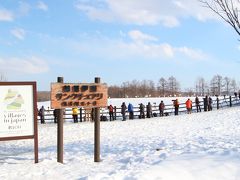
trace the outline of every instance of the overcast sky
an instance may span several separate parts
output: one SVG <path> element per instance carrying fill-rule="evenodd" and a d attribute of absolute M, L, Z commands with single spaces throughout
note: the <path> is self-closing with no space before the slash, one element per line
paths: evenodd
<path fill-rule="evenodd" d="M 182 89 L 192 87 L 198 77 L 203 77 L 209 81 L 213 75 L 218 74 L 239 80 L 240 46 L 239 37 L 230 27 L 195 0 L 73 0 L 18 1 L 14 0 L 0 0 L 0 72 L 6 76 L 8 81 L 19 81 L 32 80 L 37 81 L 39 90 L 50 90 L 50 83 L 55 82 L 58 76 L 63 76 L 65 82 L 93 82 L 96 76 L 101 77 L 103 81 L 111 85 L 118 85 L 125 81 L 149 79 L 157 82 L 160 77 L 168 78 L 173 75 L 181 84 Z"/>

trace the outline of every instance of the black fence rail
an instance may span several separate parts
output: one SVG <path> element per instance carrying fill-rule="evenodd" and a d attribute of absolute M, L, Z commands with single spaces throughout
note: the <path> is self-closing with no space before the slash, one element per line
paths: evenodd
<path fill-rule="evenodd" d="M 240 104 L 240 100 L 237 96 L 231 97 L 233 96 L 225 97 L 227 96 L 219 98 L 219 97 L 214 98 L 212 104 L 212 109 L 229 108 L 227 107 L 239 106 Z M 79 122 L 90 121 L 92 121 L 93 113 L 90 109 L 79 108 L 78 119 Z M 45 122 L 54 122 L 53 108 L 48 110 L 45 110 L 44 117 Z M 63 117 L 64 121 L 69 122 L 73 122 L 72 111 L 72 109 L 68 108 L 64 110 L 64 115 Z M 110 118 L 109 114 L 108 107 L 106 107 L 100 109 L 101 120 L 104 121 L 108 121 Z M 173 104 L 166 104 L 164 110 L 164 114 L 165 116 L 169 116 L 174 115 L 174 108 Z M 114 120 L 122 120 L 121 107 L 118 107 L 114 106 L 114 110 L 113 117 Z M 158 117 L 160 116 L 159 105 L 155 103 L 152 106 L 152 111 L 153 117 Z M 185 114 L 187 113 L 185 102 L 179 104 L 179 108 L 178 115 Z M 139 119 L 140 112 L 139 107 L 134 107 L 133 109 L 134 115 L 134 119 Z M 197 111 L 196 105 L 193 101 L 192 106 L 192 113 L 196 113 Z M 204 101 L 200 101 L 199 106 L 200 104 L 201 112 L 205 111 L 204 110 Z M 130 113 L 126 112 L 126 117 L 129 118 L 129 114 Z M 38 115 L 38 119 L 40 122 L 40 118 Z M 145 109 L 145 115 L 146 113 L 146 107 Z"/>

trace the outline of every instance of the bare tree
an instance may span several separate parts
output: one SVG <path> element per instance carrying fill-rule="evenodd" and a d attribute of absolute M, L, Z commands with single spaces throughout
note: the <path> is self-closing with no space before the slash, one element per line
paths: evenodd
<path fill-rule="evenodd" d="M 223 80 L 222 76 L 218 75 L 215 75 L 212 79 L 210 85 L 210 87 L 212 95 L 221 95 L 223 86 Z"/>
<path fill-rule="evenodd" d="M 130 82 L 128 91 L 129 93 L 129 97 L 138 97 L 139 95 L 139 82 L 136 80 L 134 80 Z"/>
<path fill-rule="evenodd" d="M 185 88 L 184 96 L 186 96 L 190 97 L 194 96 L 194 90 L 191 88 L 187 88 L 186 90 Z"/>
<path fill-rule="evenodd" d="M 128 82 L 123 82 L 122 85 L 122 90 L 123 96 L 124 98 L 128 97 L 127 92 L 127 88 L 129 84 Z"/>
<path fill-rule="evenodd" d="M 150 96 L 155 96 L 156 94 L 156 90 L 154 81 L 150 80 L 148 80 L 148 84 L 149 92 L 148 91 L 149 95 Z"/>
<path fill-rule="evenodd" d="M 0 81 L 6 81 L 7 80 L 3 73 L 0 72 Z"/>
<path fill-rule="evenodd" d="M 197 79 L 195 87 L 197 89 L 195 91 L 196 95 L 204 96 L 207 92 L 207 85 L 208 87 L 207 83 L 203 77 L 201 77 Z"/>
<path fill-rule="evenodd" d="M 235 92 L 237 92 L 237 84 L 235 80 L 236 79 L 232 79 L 230 83 L 230 90 L 232 91 L 229 91 L 233 94 Z"/>
<path fill-rule="evenodd" d="M 145 97 L 154 96 L 155 92 L 155 86 L 153 81 L 151 80 L 144 80 L 141 82 L 140 89 L 140 93 L 142 97 Z"/>
<path fill-rule="evenodd" d="M 165 97 L 167 90 L 167 80 L 163 79 L 165 78 L 160 78 L 158 82 L 158 87 L 159 95 Z"/>
<path fill-rule="evenodd" d="M 219 16 L 226 22 L 236 31 L 239 36 L 240 34 L 240 28 L 239 15 L 240 11 L 239 10 L 240 4 L 240 0 L 198 0 L 204 4 L 204 6 L 210 9 Z"/>
<path fill-rule="evenodd" d="M 224 92 L 223 90 L 224 95 L 229 95 L 230 93 L 230 87 L 231 79 L 228 77 L 224 77 L 223 82 L 224 88 Z"/>
<path fill-rule="evenodd" d="M 177 95 L 177 93 L 179 93 L 180 88 L 180 84 L 179 83 L 176 79 L 176 78 L 172 76 L 168 78 L 168 87 L 170 95 L 175 96 L 173 95 Z"/>
<path fill-rule="evenodd" d="M 119 86 L 115 85 L 113 86 L 109 86 L 108 89 L 108 93 L 109 97 L 114 98 L 122 98 L 123 96 L 122 95 L 121 88 Z"/>

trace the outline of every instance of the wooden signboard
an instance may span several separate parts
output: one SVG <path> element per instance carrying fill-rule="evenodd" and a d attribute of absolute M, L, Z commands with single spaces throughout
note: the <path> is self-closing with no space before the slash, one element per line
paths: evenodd
<path fill-rule="evenodd" d="M 37 119 L 37 109 L 36 86 L 36 82 L 0 82 L 0 141 L 16 140 L 25 139 L 34 139 L 35 163 L 39 162 L 38 161 L 38 142 Z"/>
<path fill-rule="evenodd" d="M 89 83 L 82 83 L 78 84 L 72 83 L 52 83 L 51 86 L 51 108 L 56 109 L 68 108 L 77 107 L 93 108 L 98 107 L 106 107 L 107 105 L 107 85 L 105 84 Z"/>

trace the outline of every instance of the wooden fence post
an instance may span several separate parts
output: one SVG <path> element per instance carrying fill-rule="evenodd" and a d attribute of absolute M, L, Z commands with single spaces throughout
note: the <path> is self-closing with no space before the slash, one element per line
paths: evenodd
<path fill-rule="evenodd" d="M 114 113 L 113 120 L 116 120 L 116 116 L 117 112 L 116 113 L 117 110 L 115 109 L 117 109 L 115 105 L 114 108 Z"/>
<path fill-rule="evenodd" d="M 62 163 L 63 163 L 63 110 L 61 109 L 57 109 L 58 117 L 57 115 L 58 119 L 57 124 L 58 122 L 57 129 L 57 162 Z M 57 80 L 58 83 L 63 83 L 63 77 L 58 77 Z"/>
<path fill-rule="evenodd" d="M 94 142 L 95 140 L 94 145 L 94 162 L 100 162 L 100 108 L 94 108 Z M 95 83 L 100 83 L 100 79 L 99 77 L 95 77 Z"/>
<path fill-rule="evenodd" d="M 217 99 L 217 109 L 219 109 L 219 98 L 217 97 L 216 101 Z"/>
<path fill-rule="evenodd" d="M 230 100 L 229 104 L 230 102 L 230 107 L 232 107 L 232 98 L 233 97 L 229 96 L 229 102 Z"/>
<path fill-rule="evenodd" d="M 82 122 L 82 106 L 80 109 L 80 122 Z"/>
<path fill-rule="evenodd" d="M 207 111 L 208 109 L 207 105 L 207 101 L 208 97 L 206 96 L 207 97 L 203 98 L 204 106 L 204 111 Z"/>

